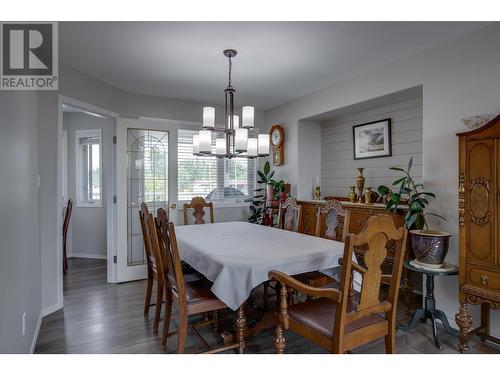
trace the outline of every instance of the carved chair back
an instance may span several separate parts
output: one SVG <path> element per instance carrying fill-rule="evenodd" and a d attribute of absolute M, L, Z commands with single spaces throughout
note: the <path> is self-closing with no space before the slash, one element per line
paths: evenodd
<path fill-rule="evenodd" d="M 285 201 L 279 205 L 278 218 L 278 228 L 290 231 L 299 232 L 303 232 L 302 219 L 302 206 L 298 204 L 297 200 L 293 197 L 289 196 Z"/>
<path fill-rule="evenodd" d="M 70 198 L 67 203 L 67 204 L 64 216 L 63 225 L 63 240 L 66 241 L 67 233 L 71 217 L 72 214 L 73 200 L 74 199 Z"/>
<path fill-rule="evenodd" d="M 72 213 L 72 211 L 73 201 L 71 197 L 68 201 L 65 211 L 64 215 L 63 226 L 62 236 L 63 238 L 63 273 L 67 272 L 68 265 L 67 260 L 67 234 L 69 226 Z"/>
<path fill-rule="evenodd" d="M 143 237 L 148 273 L 148 278 L 155 278 L 157 274 L 158 270 L 158 266 L 156 258 L 153 250 L 150 230 L 148 224 L 148 217 L 150 214 L 146 203 L 141 203 L 141 208 L 139 212 L 139 216 Z M 154 233 L 156 236 L 156 230 Z"/>
<path fill-rule="evenodd" d="M 189 224 L 188 212 L 191 208 L 193 210 L 192 214 L 194 218 L 194 224 L 205 224 L 205 218 L 204 220 L 205 212 L 205 208 L 209 208 L 210 219 L 210 223 L 214 223 L 214 211 L 212 202 L 206 202 L 203 197 L 194 197 L 189 204 L 185 203 L 183 206 L 184 222 L 184 226 Z"/>
<path fill-rule="evenodd" d="M 341 281 L 341 298 L 340 305 L 336 312 L 335 324 L 333 330 L 333 338 L 340 341 L 336 343 L 341 345 L 346 325 L 371 314 L 385 314 L 386 319 L 395 324 L 397 301 L 404 258 L 406 249 L 407 229 L 402 227 L 397 230 L 391 217 L 387 215 L 377 215 L 369 218 L 359 234 L 348 234 L 345 243 L 343 259 L 343 269 Z M 360 273 L 362 277 L 362 282 L 358 304 L 354 311 L 350 311 L 349 306 L 351 302 L 349 298 L 350 279 L 352 271 Z M 389 240 L 395 241 L 395 256 L 394 263 L 390 277 L 382 274 L 381 266 L 387 253 L 386 245 Z M 365 268 L 352 261 L 353 249 L 364 244 L 367 249 L 364 255 Z M 390 278 L 389 291 L 385 300 L 380 301 L 380 293 L 381 281 L 386 278 Z"/>
<path fill-rule="evenodd" d="M 174 224 L 168 221 L 167 215 L 159 214 L 156 219 L 156 224 L 158 251 L 162 256 L 163 273 L 174 298 L 182 308 L 187 304 L 187 300 L 184 277 L 182 269 L 181 259 L 179 253 L 175 233 Z M 161 213 L 159 209 L 157 213 Z"/>
<path fill-rule="evenodd" d="M 347 235 L 349 224 L 349 211 L 343 209 L 340 201 L 334 199 L 328 200 L 324 206 L 318 207 L 315 236 L 344 242 Z"/>

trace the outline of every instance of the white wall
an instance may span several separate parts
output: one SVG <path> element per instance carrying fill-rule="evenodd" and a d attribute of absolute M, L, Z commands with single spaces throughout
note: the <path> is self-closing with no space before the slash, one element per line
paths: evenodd
<path fill-rule="evenodd" d="M 287 164 L 279 168 L 277 174 L 291 180 L 298 188 L 298 197 L 309 192 L 296 181 L 300 170 L 304 167 L 296 161 L 306 153 L 315 152 L 320 153 L 319 149 L 304 149 L 299 138 L 298 123 L 303 119 L 423 84 L 423 178 L 427 190 L 436 192 L 438 198 L 432 205 L 432 209 L 448 217 L 448 222 L 435 221 L 433 226 L 453 233 L 447 262 L 458 263 L 457 244 L 457 192 L 458 164 L 456 132 L 464 130 L 461 119 L 472 114 L 500 112 L 500 50 L 497 46 L 500 38 L 500 24 L 496 23 L 472 33 L 406 58 L 390 63 L 360 76 L 334 85 L 265 112 L 265 122 L 269 129 L 275 123 L 284 124 L 287 138 L 286 144 L 288 159 Z M 453 318 L 458 309 L 458 282 L 456 277 L 436 278 L 436 294 L 438 306 L 444 310 L 454 324 Z M 500 334 L 500 312 L 492 312 L 492 329 L 495 334 Z M 477 324 L 477 314 L 474 318 Z"/>
<path fill-rule="evenodd" d="M 0 353 L 28 353 L 38 329 L 41 307 L 41 293 L 40 284 L 41 278 L 40 231 L 38 177 L 39 168 L 38 163 L 38 96 L 36 92 L 0 91 L 0 185 L 0 259 Z M 22 335 L 22 313 L 26 312 L 26 333 Z"/>
<path fill-rule="evenodd" d="M 422 98 L 396 103 L 367 111 L 361 111 L 327 121 L 322 122 L 321 135 L 321 170 L 323 195 L 347 196 L 349 186 L 354 185 L 357 174 L 357 168 L 365 168 L 363 174 L 366 180 L 365 186 L 371 186 L 375 192 L 378 186 L 383 185 L 391 186 L 392 182 L 399 178 L 401 173 L 388 169 L 392 166 L 406 168 L 410 157 L 413 157 L 412 175 L 417 182 L 421 182 L 423 175 L 423 149 Z M 383 119 L 391 118 L 392 144 L 392 156 L 387 157 L 353 160 L 353 126 Z"/>
<path fill-rule="evenodd" d="M 81 113 L 63 113 L 63 129 L 68 131 L 68 189 L 69 197 L 72 197 L 74 201 L 73 211 L 68 232 L 68 246 L 67 253 L 68 257 L 84 257 L 101 259 L 105 259 L 107 254 L 107 224 L 106 201 L 108 198 L 106 195 L 106 188 L 107 174 L 112 172 L 108 167 L 112 162 L 112 153 L 113 119 L 99 118 Z M 78 207 L 77 200 L 76 171 L 76 130 L 101 129 L 102 133 L 102 207 Z"/>

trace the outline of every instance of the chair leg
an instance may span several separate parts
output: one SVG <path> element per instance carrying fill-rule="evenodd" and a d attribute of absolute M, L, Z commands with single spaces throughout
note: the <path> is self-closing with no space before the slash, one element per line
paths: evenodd
<path fill-rule="evenodd" d="M 275 334 L 273 342 L 274 342 L 274 346 L 277 354 L 283 354 L 286 344 L 286 340 L 284 336 L 283 327 L 282 329 L 281 324 L 278 324 L 275 330 Z"/>
<path fill-rule="evenodd" d="M 168 288 L 164 288 L 165 290 L 165 312 L 164 317 L 163 332 L 161 342 L 161 347 L 164 351 L 166 348 L 167 340 L 169 332 L 169 328 L 171 316 L 172 306 L 172 301 L 170 293 L 170 291 Z"/>
<path fill-rule="evenodd" d="M 216 309 L 213 313 L 213 330 L 215 334 L 217 334 L 219 329 L 218 320 L 218 312 Z"/>
<path fill-rule="evenodd" d="M 156 334 L 158 333 L 158 328 L 161 316 L 162 301 L 163 295 L 164 286 L 163 283 L 157 282 L 157 294 L 155 310 L 155 317 L 153 327 L 153 333 Z"/>
<path fill-rule="evenodd" d="M 179 313 L 179 319 L 178 338 L 178 342 L 177 353 L 179 354 L 183 354 L 184 352 L 188 326 L 188 318 L 186 314 L 181 314 L 180 310 Z"/>
<path fill-rule="evenodd" d="M 389 330 L 388 334 L 385 337 L 385 346 L 386 354 L 396 354 L 396 342 L 395 333 L 396 329 L 394 324 L 390 324 Z"/>
<path fill-rule="evenodd" d="M 153 283 L 153 278 L 149 278 L 148 276 L 146 293 L 144 305 L 144 316 L 147 317 L 149 313 L 150 304 L 151 302 L 151 298 Z"/>

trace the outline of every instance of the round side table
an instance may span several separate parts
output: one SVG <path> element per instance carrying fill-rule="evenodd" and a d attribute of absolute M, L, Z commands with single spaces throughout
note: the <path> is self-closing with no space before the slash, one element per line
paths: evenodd
<path fill-rule="evenodd" d="M 434 295 L 434 276 L 452 276 L 458 274 L 458 267 L 448 264 L 447 269 L 426 269 L 415 266 L 409 261 L 405 261 L 404 266 L 409 270 L 420 273 L 425 274 L 426 278 L 426 293 L 425 297 L 424 308 L 417 309 L 414 313 L 408 324 L 403 326 L 401 325 L 397 327 L 405 332 L 414 328 L 418 320 L 425 324 L 428 318 L 432 324 L 433 335 L 436 345 L 439 349 L 443 349 L 439 339 L 437 329 L 437 318 L 441 321 L 447 333 L 458 337 L 459 331 L 451 327 L 445 314 L 443 311 L 436 309 L 436 303 Z"/>

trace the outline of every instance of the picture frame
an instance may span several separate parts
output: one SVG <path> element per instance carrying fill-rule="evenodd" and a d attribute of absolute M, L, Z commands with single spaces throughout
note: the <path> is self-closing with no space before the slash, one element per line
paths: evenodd
<path fill-rule="evenodd" d="M 362 159 L 384 157 L 392 156 L 391 118 L 387 118 L 381 120 L 365 123 L 359 125 L 353 126 L 353 152 L 355 160 Z"/>

